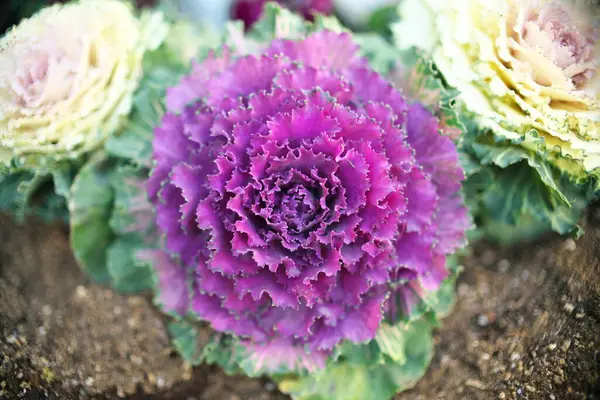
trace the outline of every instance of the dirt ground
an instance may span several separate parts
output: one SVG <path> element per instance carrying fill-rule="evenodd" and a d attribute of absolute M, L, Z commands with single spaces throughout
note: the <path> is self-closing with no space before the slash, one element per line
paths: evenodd
<path fill-rule="evenodd" d="M 127 297 L 116 295 L 106 288 L 89 282 L 81 273 L 70 254 L 66 228 L 60 225 L 47 226 L 31 222 L 26 226 L 17 226 L 8 217 L 0 216 L 0 399 L 106 399 L 249 400 L 286 399 L 270 381 L 226 376 L 219 368 L 203 366 L 192 369 L 184 365 L 169 345 L 160 316 L 152 307 L 148 298 L 141 296 Z M 458 282 L 458 300 L 454 311 L 436 334 L 436 354 L 433 364 L 424 379 L 413 389 L 397 396 L 397 400 L 464 399 L 600 399 L 600 210 L 591 211 L 584 222 L 587 234 L 578 241 L 551 236 L 535 244 L 504 250 L 480 243 L 464 261 L 465 270 Z"/>

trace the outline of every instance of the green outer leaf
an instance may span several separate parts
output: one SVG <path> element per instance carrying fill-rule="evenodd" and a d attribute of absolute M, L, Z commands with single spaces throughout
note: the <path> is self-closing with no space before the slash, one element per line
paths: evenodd
<path fill-rule="evenodd" d="M 449 259 L 452 274 L 438 291 L 425 296 L 424 303 L 410 318 L 394 324 L 384 323 L 374 340 L 364 344 L 355 344 L 345 341 L 336 348 L 325 369 L 309 374 L 304 371 L 294 371 L 283 369 L 275 371 L 265 371 L 253 363 L 255 359 L 245 346 L 240 344 L 239 339 L 223 333 L 213 333 L 209 340 L 201 340 L 204 329 L 194 315 L 176 319 L 169 324 L 169 331 L 176 349 L 189 364 L 196 365 L 203 363 L 220 365 L 228 374 L 243 374 L 253 377 L 268 374 L 278 382 L 282 391 L 289 394 L 295 399 L 328 400 L 332 399 L 349 400 L 383 400 L 391 398 L 395 393 L 412 387 L 424 374 L 433 354 L 432 329 L 439 325 L 439 319 L 447 314 L 454 303 L 455 283 L 461 267 L 456 265 L 454 259 Z"/>
<path fill-rule="evenodd" d="M 255 43 L 254 47 L 259 48 L 256 43 L 266 44 L 275 39 L 300 39 L 311 33 L 326 29 L 336 32 L 348 32 L 348 29 L 343 26 L 336 17 L 316 14 L 312 23 L 305 20 L 302 16 L 287 9 L 274 2 L 269 2 L 263 8 L 263 12 L 260 20 L 256 22 L 246 36 L 250 41 Z M 230 28 L 230 36 L 237 36 L 238 32 L 237 28 Z M 241 42 L 239 37 L 231 43 Z M 246 47 L 245 43 L 241 43 L 241 47 Z"/>
<path fill-rule="evenodd" d="M 552 206 L 547 202 L 545 187 L 533 168 L 528 168 L 522 164 L 518 164 L 499 170 L 490 186 L 487 190 L 483 197 L 483 201 L 485 208 L 491 212 L 497 220 L 506 221 L 511 224 L 517 223 L 523 209 L 532 210 L 534 216 L 543 217 L 545 210 Z"/>
<path fill-rule="evenodd" d="M 106 152 L 113 156 L 130 160 L 140 165 L 151 167 L 152 143 L 154 127 L 158 126 L 165 111 L 165 99 L 166 89 L 177 84 L 181 77 L 189 68 L 191 60 L 197 57 L 206 57 L 209 51 L 218 48 L 222 43 L 221 37 L 208 27 L 198 26 L 183 20 L 171 24 L 170 32 L 163 44 L 157 50 L 147 53 L 144 57 L 144 76 L 137 91 L 134 95 L 132 112 L 126 125 L 120 133 L 109 138 L 105 145 Z"/>
<path fill-rule="evenodd" d="M 533 241 L 542 235 L 548 232 L 552 229 L 547 222 L 539 220 L 528 214 L 524 213 L 520 215 L 517 223 L 506 223 L 486 215 L 480 216 L 480 229 L 482 236 L 493 242 L 497 243 L 504 246 L 508 246 L 514 243 L 521 243 Z"/>
<path fill-rule="evenodd" d="M 116 237 L 107 249 L 107 269 L 111 279 L 111 283 L 115 290 L 126 293 L 135 293 L 147 290 L 152 289 L 154 282 L 152 276 L 153 272 L 150 266 L 135 259 L 136 251 L 146 246 L 140 234 L 136 233 L 131 233 L 126 235 Z"/>
<path fill-rule="evenodd" d="M 158 125 L 165 110 L 164 99 L 166 88 L 175 85 L 182 74 L 182 70 L 171 69 L 159 67 L 147 73 L 134 97 L 133 103 L 133 109 L 125 128 L 117 135 L 112 136 L 105 144 L 106 152 L 116 157 L 132 160 L 140 165 L 151 167 L 153 129 Z"/>
<path fill-rule="evenodd" d="M 462 270 L 462 266 L 458 265 L 456 260 L 459 256 L 460 251 L 455 255 L 448 257 L 446 264 L 450 274 L 442 283 L 436 291 L 425 291 L 420 295 L 421 301 L 413 307 L 410 314 L 401 316 L 395 323 L 409 323 L 414 320 L 421 318 L 426 318 L 433 326 L 438 326 L 440 320 L 449 314 L 454 305 L 456 280 Z M 404 304 L 398 304 L 397 307 L 401 308 Z M 400 296 L 398 301 L 405 301 Z M 393 297 L 387 301 L 393 301 Z"/>
<path fill-rule="evenodd" d="M 239 343 L 238 339 L 230 335 L 214 332 L 207 340 L 201 341 L 201 332 L 208 330 L 200 325 L 195 316 L 191 315 L 186 318 L 176 318 L 169 322 L 167 326 L 170 335 L 175 348 L 185 361 L 192 365 L 199 365 L 203 363 L 219 365 L 227 374 L 239 374 L 244 373 L 249 376 L 255 377 L 261 375 L 252 373 L 249 369 L 244 370 L 242 367 L 246 359 L 240 356 L 243 352 L 243 348 Z M 246 368 L 251 368 L 247 364 Z"/>
<path fill-rule="evenodd" d="M 432 329 L 439 325 L 439 318 L 447 315 L 454 302 L 454 289 L 457 276 L 461 269 L 453 260 L 449 260 L 452 275 L 446 280 L 438 291 L 426 295 L 422 305 L 408 318 L 395 324 L 384 323 L 374 340 L 364 344 L 356 344 L 346 341 L 338 346 L 331 357 L 325 369 L 309 374 L 304 371 L 286 370 L 266 371 L 254 364 L 255 357 L 234 337 L 220 333 L 214 333 L 211 339 L 204 345 L 200 340 L 202 328 L 193 315 L 185 319 L 179 319 L 168 326 L 176 348 L 187 362 L 196 365 L 202 362 L 219 365 L 229 374 L 243 374 L 253 377 L 269 374 L 279 383 L 281 390 L 289 394 L 294 398 L 304 400 L 308 399 L 323 400 L 335 399 L 386 400 L 399 391 L 412 387 L 425 372 L 433 354 Z"/>
<path fill-rule="evenodd" d="M 299 400 L 381 400 L 390 399 L 398 392 L 412 387 L 424 374 L 433 354 L 432 325 L 424 319 L 418 319 L 409 323 L 382 327 L 387 335 L 384 339 L 380 333 L 374 344 L 385 343 L 385 347 L 369 345 L 352 345 L 346 347 L 337 360 L 330 362 L 326 368 L 311 375 L 282 377 L 278 379 L 279 389 Z M 393 353 L 394 359 L 388 356 Z"/>
<path fill-rule="evenodd" d="M 584 184 L 573 182 L 543 158 L 544 156 L 507 141 L 495 143 L 489 137 L 474 133 L 472 127 L 460 146 L 461 158 L 467 177 L 464 188 L 469 206 L 481 229 L 490 240 L 506 245 L 522 241 L 530 241 L 549 231 L 553 231 L 563 234 L 580 231 L 577 223 L 585 206 L 597 196 L 593 179 Z"/>
<path fill-rule="evenodd" d="M 171 337 L 174 347 L 183 358 L 187 362 L 192 365 L 197 365 L 201 364 L 205 356 L 202 352 L 206 351 L 200 347 L 198 341 L 198 328 L 193 324 L 184 320 L 174 320 L 168 323 L 167 328 Z"/>
<path fill-rule="evenodd" d="M 180 41 L 189 40 L 199 55 L 220 44 L 212 33 L 180 20 L 172 26 L 167 40 L 155 51 L 146 54 L 144 58 L 144 76 L 133 98 L 133 107 L 126 126 L 120 133 L 109 138 L 104 147 L 106 154 L 99 153 L 82 170 L 71 193 L 70 210 L 74 219 L 72 223 L 71 240 L 76 257 L 83 269 L 99 282 L 110 283 L 117 291 L 131 293 L 149 289 L 154 286 L 153 270 L 149 265 L 136 259 L 139 250 L 159 247 L 157 234 L 154 229 L 153 209 L 146 197 L 145 183 L 152 165 L 152 144 L 154 128 L 158 125 L 165 111 L 164 101 L 167 88 L 176 84 L 187 68 L 194 49 Z"/>
<path fill-rule="evenodd" d="M 393 39 L 392 38 L 392 32 L 390 27 L 397 21 L 399 20 L 399 16 L 397 11 L 397 7 L 396 3 L 391 5 L 385 6 L 378 9 L 372 13 L 367 24 L 368 31 L 376 32 L 376 33 L 389 40 Z"/>
<path fill-rule="evenodd" d="M 336 353 L 330 360 L 326 368 L 311 374 L 296 374 L 292 371 L 283 371 L 271 374 L 283 392 L 289 394 L 295 399 L 385 400 L 391 398 L 395 393 L 412 387 L 424 374 L 433 354 L 432 323 L 433 315 L 425 315 L 409 322 L 403 322 L 393 326 L 385 325 L 381 328 L 386 332 L 380 332 L 375 340 L 362 345 L 357 345 L 347 342 L 340 345 Z M 169 322 L 168 327 L 175 348 L 189 364 L 198 365 L 204 362 L 208 364 L 218 364 L 228 374 L 245 374 L 252 377 L 263 375 L 251 362 L 250 356 L 239 343 L 237 339 L 229 335 L 215 333 L 208 343 L 202 347 L 199 340 L 201 327 L 195 322 L 181 319 Z"/>
<path fill-rule="evenodd" d="M 369 59 L 369 65 L 376 71 L 386 76 L 398 62 L 400 58 L 400 52 L 392 45 L 379 35 L 372 33 L 358 33 L 353 35 L 354 40 L 360 47 L 361 55 Z"/>
<path fill-rule="evenodd" d="M 405 364 L 407 361 L 405 349 L 407 336 L 405 335 L 405 331 L 398 326 L 399 324 L 394 326 L 384 322 L 380 327 L 375 338 L 375 340 L 382 354 L 389 356 L 392 361 L 399 364 Z"/>
<path fill-rule="evenodd" d="M 461 265 L 454 264 L 455 261 L 451 255 L 447 261 L 447 265 L 450 271 L 451 271 L 450 276 L 445 279 L 440 287 L 437 291 L 426 293 L 423 299 L 423 303 L 427 305 L 429 314 L 434 314 L 437 320 L 439 320 L 449 315 L 455 303 L 455 295 L 456 283 L 459 276 L 463 269 Z"/>
<path fill-rule="evenodd" d="M 71 244 L 75 257 L 82 268 L 96 281 L 104 283 L 109 281 L 109 274 L 106 264 L 106 249 L 110 244 L 114 236 L 108 224 L 112 210 L 114 195 L 109 177 L 110 172 L 114 166 L 113 162 L 99 154 L 80 170 L 71 188 L 71 195 L 68 203 L 70 212 Z"/>
<path fill-rule="evenodd" d="M 557 180 L 557 188 L 568 202 L 556 201 L 535 170 L 528 163 L 521 162 L 502 169 L 495 167 L 493 181 L 485 189 L 480 196 L 482 206 L 485 212 L 480 219 L 488 237 L 503 244 L 509 244 L 518 241 L 532 240 L 551 230 L 563 234 L 567 234 L 577 229 L 577 223 L 585 206 L 593 196 L 593 192 L 586 192 L 584 188 L 578 188 L 567 183 Z"/>
<path fill-rule="evenodd" d="M 11 173 L 0 171 L 0 209 L 9 211 L 15 207 L 19 197 L 18 188 L 21 182 L 27 179 L 28 177 L 26 173 Z"/>
<path fill-rule="evenodd" d="M 550 195 L 556 197 L 558 201 L 564 202 L 565 204 L 570 205 L 569 201 L 560 189 L 555 175 L 548 164 L 543 162 L 541 157 L 523 148 L 515 146 L 503 146 L 499 144 L 489 145 L 478 143 L 472 143 L 471 146 L 473 152 L 479 159 L 482 164 L 487 165 L 495 165 L 504 169 L 517 163 L 525 160 L 532 168 L 532 172 L 536 172 L 541 180 L 549 190 Z"/>
<path fill-rule="evenodd" d="M 148 178 L 148 170 L 144 168 L 137 168 L 127 164 L 115 167 L 110 177 L 112 187 L 114 191 L 114 204 L 110 220 L 108 222 L 112 230 L 118 235 L 123 235 L 135 233 L 148 240 L 155 242 L 157 238 L 150 234 L 154 227 L 154 217 L 153 208 L 147 197 L 145 185 Z"/>
<path fill-rule="evenodd" d="M 69 209 L 71 217 L 71 247 L 80 266 L 95 280 L 101 283 L 110 283 L 117 291 L 130 293 L 150 289 L 153 284 L 151 267 L 136 260 L 135 255 L 138 250 L 148 247 L 147 240 L 154 237 L 149 230 L 152 226 L 151 206 L 146 207 L 143 183 L 148 172 L 130 166 L 122 165 L 122 161 L 98 153 L 93 159 L 80 170 L 71 188 L 69 199 Z M 148 215 L 139 215 L 145 211 Z"/>
<path fill-rule="evenodd" d="M 206 55 L 208 49 L 217 48 L 221 43 L 221 34 L 208 25 L 188 20 L 186 15 L 175 15 L 171 18 L 170 28 L 166 38 L 162 45 L 157 49 L 145 55 L 144 60 L 144 71 L 151 71 L 157 67 L 175 70 L 188 70 L 191 60 Z M 167 18 L 171 17 L 167 14 Z"/>
<path fill-rule="evenodd" d="M 275 39 L 287 38 L 291 39 L 296 38 L 301 38 L 309 32 L 309 24 L 299 15 L 285 8 L 280 7 L 277 3 L 269 2 L 263 8 L 263 12 L 261 18 L 252 27 L 248 34 L 251 38 L 263 43 L 268 43 Z"/>
<path fill-rule="evenodd" d="M 352 33 L 349 29 L 342 24 L 336 17 L 332 15 L 316 14 L 313 23 L 308 23 L 309 32 L 317 32 L 323 30 L 329 30 L 334 32 L 339 33 L 345 32 Z"/>
<path fill-rule="evenodd" d="M 143 249 L 158 247 L 158 236 L 154 227 L 154 214 L 152 206 L 147 198 L 145 186 L 149 171 L 145 168 L 137 168 L 126 164 L 114 168 L 110 177 L 114 198 L 111 216 L 108 223 L 114 235 L 114 239 L 107 249 L 107 266 L 111 279 L 112 286 L 118 291 L 128 293 L 135 293 L 146 290 L 154 288 L 154 272 L 151 266 L 147 263 L 137 259 L 137 253 Z"/>
<path fill-rule="evenodd" d="M 248 365 L 245 365 L 246 370 L 243 369 L 244 359 L 240 359 L 240 352 L 238 340 L 229 335 L 219 334 L 214 334 L 210 341 L 203 349 L 203 360 L 208 364 L 214 364 L 218 365 L 228 374 L 238 374 L 246 372 L 250 376 L 258 376 L 257 374 L 253 374 L 248 369 Z"/>
<path fill-rule="evenodd" d="M 59 220 L 67 222 L 68 218 L 68 212 L 65 198 L 69 191 L 75 172 L 79 165 L 75 162 L 59 162 L 46 169 L 41 169 L 35 172 L 25 168 L 0 166 L 0 209 L 13 215 L 17 221 L 22 222 L 26 216 L 31 215 L 48 222 Z"/>
<path fill-rule="evenodd" d="M 51 172 L 54 188 L 55 193 L 59 196 L 66 198 L 68 197 L 70 191 L 70 187 L 73 181 L 74 176 L 75 172 L 73 166 L 69 164 L 62 164 L 51 170 Z"/>
<path fill-rule="evenodd" d="M 591 177 L 587 180 L 575 182 L 552 165 L 545 151 L 534 151 L 526 149 L 519 144 L 523 141 L 512 141 L 496 137 L 488 131 L 479 129 L 471 116 L 464 114 L 463 120 L 468 129 L 460 145 L 461 161 L 467 175 L 464 187 L 468 204 L 481 230 L 488 239 L 504 245 L 533 240 L 551 230 L 561 234 L 576 233 L 582 232 L 577 223 L 585 206 L 598 197 L 597 182 Z M 534 141 L 542 140 L 534 130 L 526 134 Z"/>
<path fill-rule="evenodd" d="M 391 397 L 397 392 L 412 387 L 424 374 L 433 354 L 433 348 L 431 314 L 408 322 L 385 327 L 387 338 L 380 333 L 377 339 L 362 345 L 357 345 L 347 342 L 342 344 L 331 358 L 326 368 L 311 374 L 299 374 L 289 371 L 271 372 L 271 376 L 278 382 L 281 390 L 296 399 L 318 399 L 322 400 L 337 399 L 384 400 Z M 229 374 L 244 374 L 253 378 L 264 374 L 252 362 L 251 354 L 247 353 L 237 339 L 228 335 L 215 333 L 209 342 L 201 349 L 199 342 L 200 325 L 184 320 L 169 323 L 169 331 L 176 349 L 189 364 L 196 365 L 202 363 L 217 364 Z"/>
<path fill-rule="evenodd" d="M 81 169 L 71 189 L 69 208 L 71 215 L 71 245 L 78 263 L 92 278 L 101 283 L 110 283 L 116 291 L 127 293 L 135 293 L 153 288 L 153 272 L 150 266 L 136 259 L 136 255 L 139 250 L 158 246 L 158 237 L 154 231 L 153 210 L 146 198 L 144 183 L 148 175 L 148 170 L 138 168 L 125 164 L 123 160 L 109 158 L 100 153 Z"/>

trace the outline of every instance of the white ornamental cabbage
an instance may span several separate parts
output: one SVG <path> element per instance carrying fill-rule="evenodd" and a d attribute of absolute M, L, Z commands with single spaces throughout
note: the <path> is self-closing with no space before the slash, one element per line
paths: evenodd
<path fill-rule="evenodd" d="M 34 169 L 50 161 L 72 158 L 98 147 L 122 125 L 132 107 L 132 96 L 142 76 L 142 60 L 145 53 L 159 46 L 168 29 L 160 13 L 146 12 L 138 18 L 130 4 L 117 0 L 83 0 L 66 5 L 57 5 L 44 9 L 29 19 L 23 21 L 0 39 L 0 165 L 17 165 Z"/>
<path fill-rule="evenodd" d="M 584 2 L 539 0 L 404 0 L 400 7 L 401 21 L 394 27 L 395 41 L 400 48 L 417 47 L 429 51 L 448 84 L 458 89 L 465 107 L 473 116 L 481 128 L 492 130 L 498 140 L 509 140 L 544 155 L 556 166 L 577 180 L 583 180 L 600 167 L 600 43 L 597 11 L 583 6 Z"/>

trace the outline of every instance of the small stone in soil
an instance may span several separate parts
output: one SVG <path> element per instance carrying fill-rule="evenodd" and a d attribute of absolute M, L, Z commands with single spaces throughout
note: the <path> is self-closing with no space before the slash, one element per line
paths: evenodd
<path fill-rule="evenodd" d="M 577 247 L 576 243 L 572 238 L 568 238 L 564 243 L 564 249 L 571 252 L 575 251 Z"/>
<path fill-rule="evenodd" d="M 572 303 L 565 303 L 564 308 L 565 311 L 570 314 L 571 313 L 574 311 L 575 307 Z"/>
<path fill-rule="evenodd" d="M 480 314 L 477 318 L 477 322 L 479 326 L 484 327 L 488 326 L 490 321 L 488 316 L 484 314 Z"/>
<path fill-rule="evenodd" d="M 497 267 L 499 272 L 503 273 L 507 272 L 510 267 L 510 262 L 506 259 L 502 259 L 498 262 Z"/>

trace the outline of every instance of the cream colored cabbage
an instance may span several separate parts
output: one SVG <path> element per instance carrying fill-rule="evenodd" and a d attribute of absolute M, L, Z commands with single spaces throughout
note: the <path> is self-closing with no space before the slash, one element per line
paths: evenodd
<path fill-rule="evenodd" d="M 427 50 L 449 84 L 460 90 L 464 106 L 474 115 L 480 126 L 492 129 L 498 136 L 517 141 L 523 140 L 523 145 L 531 149 L 548 152 L 548 157 L 560 168 L 581 179 L 600 165 L 600 41 L 598 37 L 598 14 L 571 1 L 527 0 L 403 0 L 399 9 L 401 20 L 393 29 L 397 46 L 404 49 L 414 46 Z M 545 140 L 540 141 L 533 132 Z"/>
<path fill-rule="evenodd" d="M 142 76 L 142 59 L 145 52 L 156 48 L 165 37 L 168 27 L 159 13 L 148 12 L 137 18 L 130 4 L 117 0 L 83 0 L 67 5 L 57 5 L 44 9 L 29 19 L 23 21 L 0 39 L 0 164 L 7 164 L 16 157 L 18 163 L 33 167 L 49 159 L 70 158 L 97 147 L 121 126 L 132 106 L 132 96 Z"/>

